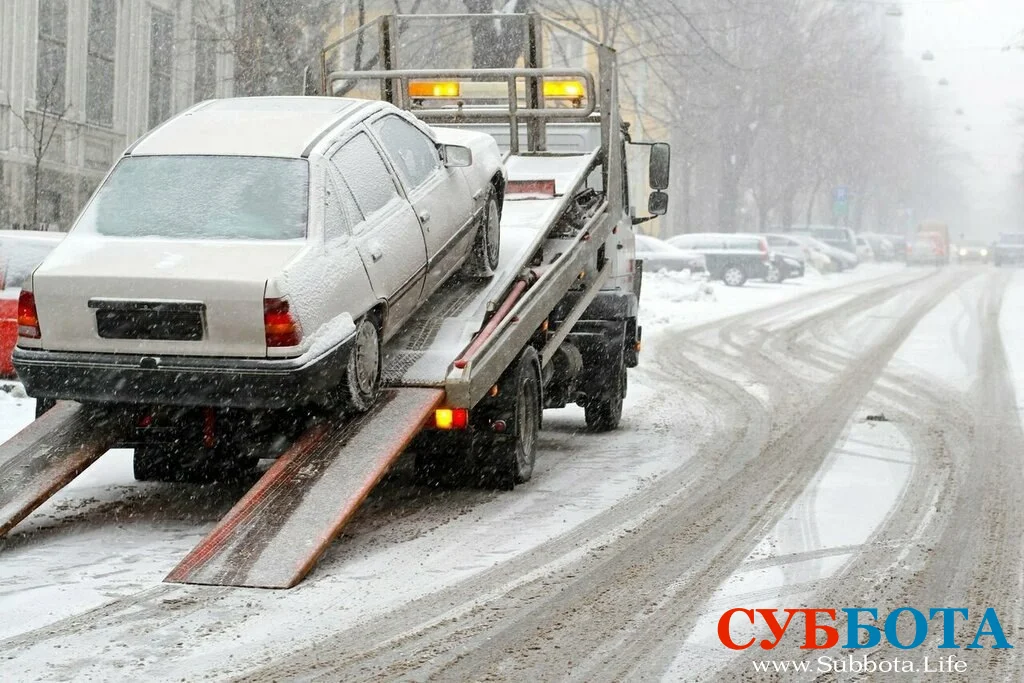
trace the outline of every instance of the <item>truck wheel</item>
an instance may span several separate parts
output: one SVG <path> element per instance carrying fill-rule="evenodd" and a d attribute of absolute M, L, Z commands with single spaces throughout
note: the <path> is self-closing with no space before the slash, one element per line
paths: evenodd
<path fill-rule="evenodd" d="M 626 369 L 620 364 L 610 381 L 605 394 L 586 403 L 584 407 L 586 424 L 591 431 L 602 432 L 612 431 L 618 428 L 621 420 L 623 405 L 623 399 L 626 393 Z"/>
<path fill-rule="evenodd" d="M 35 418 L 37 419 L 56 405 L 56 399 L 50 398 L 37 398 L 35 405 Z"/>
<path fill-rule="evenodd" d="M 747 279 L 747 275 L 741 267 L 734 265 L 726 267 L 723 273 L 723 280 L 726 285 L 732 287 L 738 287 L 744 285 Z"/>
<path fill-rule="evenodd" d="M 467 271 L 471 276 L 480 277 L 491 277 L 498 268 L 500 253 L 500 214 L 497 198 L 493 188 L 489 193 L 483 215 L 468 263 Z"/>
<path fill-rule="evenodd" d="M 375 322 L 372 318 L 364 318 L 358 324 L 354 343 L 349 356 L 346 370 L 342 385 L 345 406 L 351 411 L 362 413 L 368 411 L 373 405 L 379 395 L 382 369 L 380 336 Z"/>
<path fill-rule="evenodd" d="M 475 445 L 489 466 L 491 481 L 496 489 L 512 490 L 515 485 L 529 481 L 534 469 L 539 431 L 541 425 L 543 400 L 539 357 L 535 349 L 528 347 L 519 357 L 508 376 L 509 381 L 502 383 L 507 403 L 505 412 L 512 415 L 512 433 L 498 437 L 486 437 Z"/>

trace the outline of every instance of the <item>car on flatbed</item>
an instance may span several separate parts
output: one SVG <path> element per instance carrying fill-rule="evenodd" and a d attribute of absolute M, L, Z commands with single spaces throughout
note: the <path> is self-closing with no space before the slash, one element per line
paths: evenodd
<path fill-rule="evenodd" d="M 106 177 L 63 241 L 26 282 L 19 303 L 19 341 L 13 359 L 30 397 L 104 403 L 270 409 L 317 402 L 365 412 L 375 400 L 381 383 L 381 349 L 424 300 L 454 275 L 487 277 L 497 268 L 505 170 L 494 139 L 478 132 L 432 128 L 390 103 L 331 97 L 265 97 L 204 101 L 161 125 L 131 146 Z"/>

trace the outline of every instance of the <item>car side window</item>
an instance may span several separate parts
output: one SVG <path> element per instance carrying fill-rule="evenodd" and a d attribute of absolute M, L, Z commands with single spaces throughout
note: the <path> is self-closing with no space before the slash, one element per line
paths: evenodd
<path fill-rule="evenodd" d="M 406 186 L 409 191 L 423 184 L 441 165 L 439 152 L 431 139 L 413 125 L 397 116 L 388 115 L 373 124 L 374 130 Z"/>
<path fill-rule="evenodd" d="M 359 133 L 340 148 L 331 158 L 341 178 L 351 191 L 355 201 L 363 216 L 370 217 L 400 195 L 392 177 L 374 145 L 365 133 Z"/>
<path fill-rule="evenodd" d="M 354 228 L 363 221 L 363 217 L 348 186 L 340 178 L 335 171 L 331 170 L 327 175 L 327 189 L 325 213 L 325 237 L 327 241 L 332 241 L 352 234 Z"/>

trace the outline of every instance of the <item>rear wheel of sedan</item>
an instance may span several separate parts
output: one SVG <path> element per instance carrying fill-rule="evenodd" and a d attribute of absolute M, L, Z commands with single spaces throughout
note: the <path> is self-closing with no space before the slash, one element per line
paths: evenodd
<path fill-rule="evenodd" d="M 478 277 L 491 277 L 498 268 L 500 252 L 500 212 L 495 191 L 492 189 L 489 194 L 484 212 L 467 266 L 467 270 L 470 275 Z"/>
<path fill-rule="evenodd" d="M 770 283 L 778 283 L 782 282 L 784 278 L 782 277 L 781 270 L 773 264 L 769 264 L 766 268 L 765 282 Z"/>
<path fill-rule="evenodd" d="M 735 287 L 742 286 L 747 281 L 747 276 L 744 270 L 740 266 L 732 265 L 725 268 L 722 278 L 724 283 L 728 286 Z"/>
<path fill-rule="evenodd" d="M 374 320 L 368 317 L 358 323 L 354 342 L 348 359 L 346 371 L 342 384 L 344 402 L 347 408 L 355 412 L 367 412 L 377 399 L 380 389 L 382 366 L 380 336 Z"/>

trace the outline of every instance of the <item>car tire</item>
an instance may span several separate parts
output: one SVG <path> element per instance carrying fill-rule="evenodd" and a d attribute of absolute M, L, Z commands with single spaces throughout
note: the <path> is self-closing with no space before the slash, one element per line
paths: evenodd
<path fill-rule="evenodd" d="M 772 264 L 768 264 L 766 267 L 766 272 L 764 280 L 767 283 L 774 284 L 781 283 L 785 278 L 782 276 L 781 269 Z"/>
<path fill-rule="evenodd" d="M 492 189 L 489 193 L 479 228 L 472 249 L 468 263 L 467 273 L 475 277 L 491 277 L 498 268 L 500 256 L 500 209 L 495 191 Z"/>
<path fill-rule="evenodd" d="M 730 265 L 723 270 L 722 277 L 723 282 L 728 286 L 733 287 L 739 287 L 744 285 L 748 278 L 746 272 L 740 267 L 736 265 Z"/>
<path fill-rule="evenodd" d="M 342 381 L 343 401 L 345 406 L 349 411 L 359 413 L 367 412 L 374 404 L 380 392 L 382 368 L 381 340 L 378 327 L 373 317 L 365 317 L 357 323 L 355 339 L 347 361 L 346 371 Z"/>
<path fill-rule="evenodd" d="M 37 398 L 35 405 L 35 418 L 37 419 L 51 409 L 56 405 L 56 399 L 50 398 Z"/>

